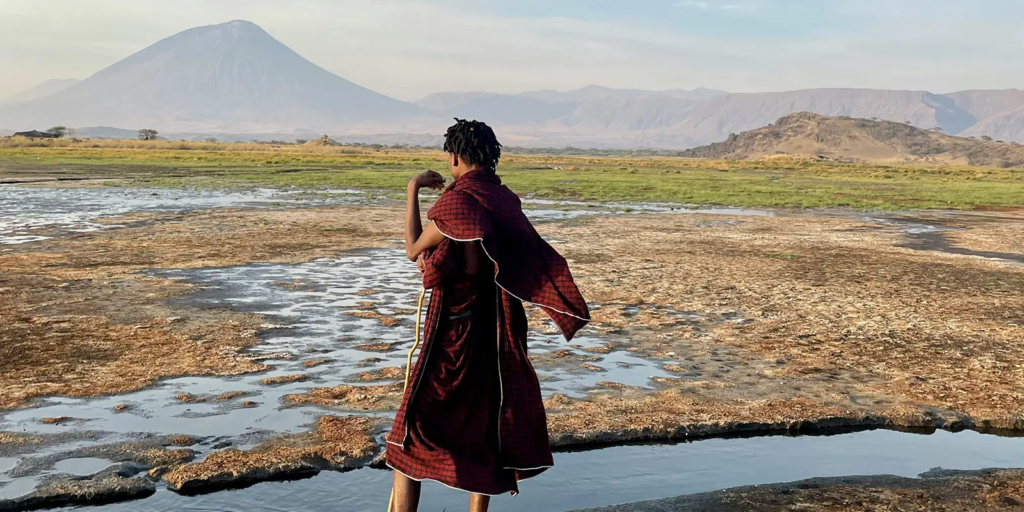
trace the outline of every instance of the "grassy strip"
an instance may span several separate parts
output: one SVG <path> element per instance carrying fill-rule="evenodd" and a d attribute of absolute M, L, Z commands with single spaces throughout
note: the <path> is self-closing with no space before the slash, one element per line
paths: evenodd
<path fill-rule="evenodd" d="M 599 201 L 648 201 L 759 207 L 847 207 L 869 209 L 945 208 L 962 209 L 1024 206 L 1024 170 L 973 167 L 903 166 L 782 159 L 742 162 L 710 161 L 663 157 L 580 157 L 513 154 L 503 159 L 500 171 L 507 184 L 519 193 L 551 198 L 575 198 Z M 433 150 L 326 147 L 191 143 L 192 149 L 179 149 L 172 143 L 148 143 L 140 148 L 59 146 L 55 147 L 0 147 L 0 176 L 44 175 L 48 173 L 128 179 L 134 184 L 175 187 L 244 188 L 261 186 L 315 188 L 366 188 L 400 191 L 414 173 L 426 168 L 444 169 L 443 154 Z"/>

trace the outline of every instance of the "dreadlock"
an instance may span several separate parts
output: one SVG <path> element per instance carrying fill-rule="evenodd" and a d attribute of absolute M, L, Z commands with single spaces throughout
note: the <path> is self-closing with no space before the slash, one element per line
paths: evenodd
<path fill-rule="evenodd" d="M 500 158 L 502 145 L 498 141 L 492 129 L 484 123 L 475 120 L 471 121 L 455 118 L 456 124 L 450 127 L 445 136 L 444 151 L 455 155 L 468 165 L 476 165 L 490 167 L 496 167 Z"/>

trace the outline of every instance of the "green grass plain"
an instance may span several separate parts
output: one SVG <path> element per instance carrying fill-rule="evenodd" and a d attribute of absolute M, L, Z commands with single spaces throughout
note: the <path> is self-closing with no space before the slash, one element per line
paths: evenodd
<path fill-rule="evenodd" d="M 575 199 L 599 201 L 645 201 L 747 207 L 808 208 L 843 207 L 882 210 L 921 209 L 977 209 L 1024 206 L 1024 170 L 975 167 L 886 165 L 801 159 L 772 159 L 760 161 L 710 161 L 657 156 L 632 157 L 628 156 L 593 157 L 513 154 L 504 157 L 498 171 L 508 185 L 519 194 L 554 199 Z M 157 142 L 124 145 L 0 146 L 0 179 L 52 176 L 68 178 L 89 177 L 115 179 L 122 185 L 232 189 L 260 187 L 333 188 L 360 188 L 400 194 L 411 177 L 425 168 L 445 171 L 444 154 L 435 150 L 288 146 Z"/>

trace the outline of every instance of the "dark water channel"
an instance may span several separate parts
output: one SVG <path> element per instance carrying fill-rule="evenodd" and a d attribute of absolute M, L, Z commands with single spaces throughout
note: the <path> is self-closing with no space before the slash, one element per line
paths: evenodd
<path fill-rule="evenodd" d="M 972 256 L 1020 263 L 1024 263 L 1024 248 L 1021 248 L 1021 253 L 1006 253 L 987 251 L 977 251 L 965 248 L 953 246 L 948 239 L 945 232 L 936 232 L 914 233 L 909 235 L 909 240 L 904 245 L 904 247 L 920 250 L 929 251 L 937 251 L 949 254 L 954 254 L 968 256 Z"/>
<path fill-rule="evenodd" d="M 776 437 L 708 440 L 676 445 L 633 445 L 582 452 L 556 454 L 556 466 L 538 479 L 521 484 L 522 495 L 496 497 L 491 505 L 494 511 L 562 511 L 655 499 L 747 485 L 793 481 L 813 477 L 886 474 L 913 477 L 933 468 L 972 470 L 989 467 L 1024 467 L 1024 438 L 1005 438 L 969 432 L 922 435 L 889 431 L 872 431 L 832 436 Z M 246 489 L 186 498 L 164 490 L 145 500 L 95 508 L 104 512 L 153 511 L 194 511 L 259 512 L 296 511 L 385 511 L 392 477 L 388 470 L 362 469 L 347 473 L 323 473 L 309 480 L 260 484 Z M 429 482 L 424 484 L 421 511 L 466 510 L 466 495 Z"/>

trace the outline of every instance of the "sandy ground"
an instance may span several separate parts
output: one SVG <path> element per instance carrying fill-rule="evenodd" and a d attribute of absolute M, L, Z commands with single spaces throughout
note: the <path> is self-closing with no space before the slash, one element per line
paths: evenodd
<path fill-rule="evenodd" d="M 643 388 L 616 383 L 614 372 L 585 398 L 556 395 L 547 400 L 553 444 L 563 446 L 646 439 L 677 439 L 750 431 L 842 426 L 914 426 L 1024 429 L 1024 264 L 905 248 L 908 235 L 894 227 L 843 218 L 634 215 L 545 223 L 538 227 L 570 261 L 586 298 L 598 306 L 586 335 L 613 340 L 601 346 L 537 354 L 535 364 L 587 372 L 606 356 L 620 352 L 657 363 L 671 377 L 659 377 Z M 257 343 L 262 318 L 230 311 L 202 309 L 166 298 L 188 298 L 189 285 L 148 276 L 146 269 L 218 267 L 258 261 L 297 263 L 355 248 L 392 247 L 401 234 L 400 209 L 341 207 L 297 210 L 215 210 L 181 214 L 148 214 L 110 220 L 128 227 L 3 248 L 0 259 L 0 408 L 18 408 L 49 395 L 94 396 L 140 389 L 166 377 L 185 375 L 234 375 L 266 368 L 244 349 Z M 206 462 L 171 469 L 164 478 L 183 489 L 306 472 L 332 466 L 323 460 L 362 461 L 373 452 L 366 440 L 380 423 L 344 423 L 343 435 L 326 433 L 324 420 L 308 434 L 287 439 L 286 447 L 269 445 L 212 455 Z M 400 367 L 359 377 L 368 384 L 325 388 L 288 396 L 282 406 L 313 405 L 350 412 L 386 412 L 396 408 L 402 385 L 371 383 L 401 376 Z M 965 230 L 948 235 L 952 245 L 973 250 L 1020 253 L 1022 225 L 1004 217 L 998 222 L 976 215 Z M 0 432 L 0 448 L 31 445 L 33 438 Z M 531 326 L 550 331 L 540 315 L 531 314 Z"/>

